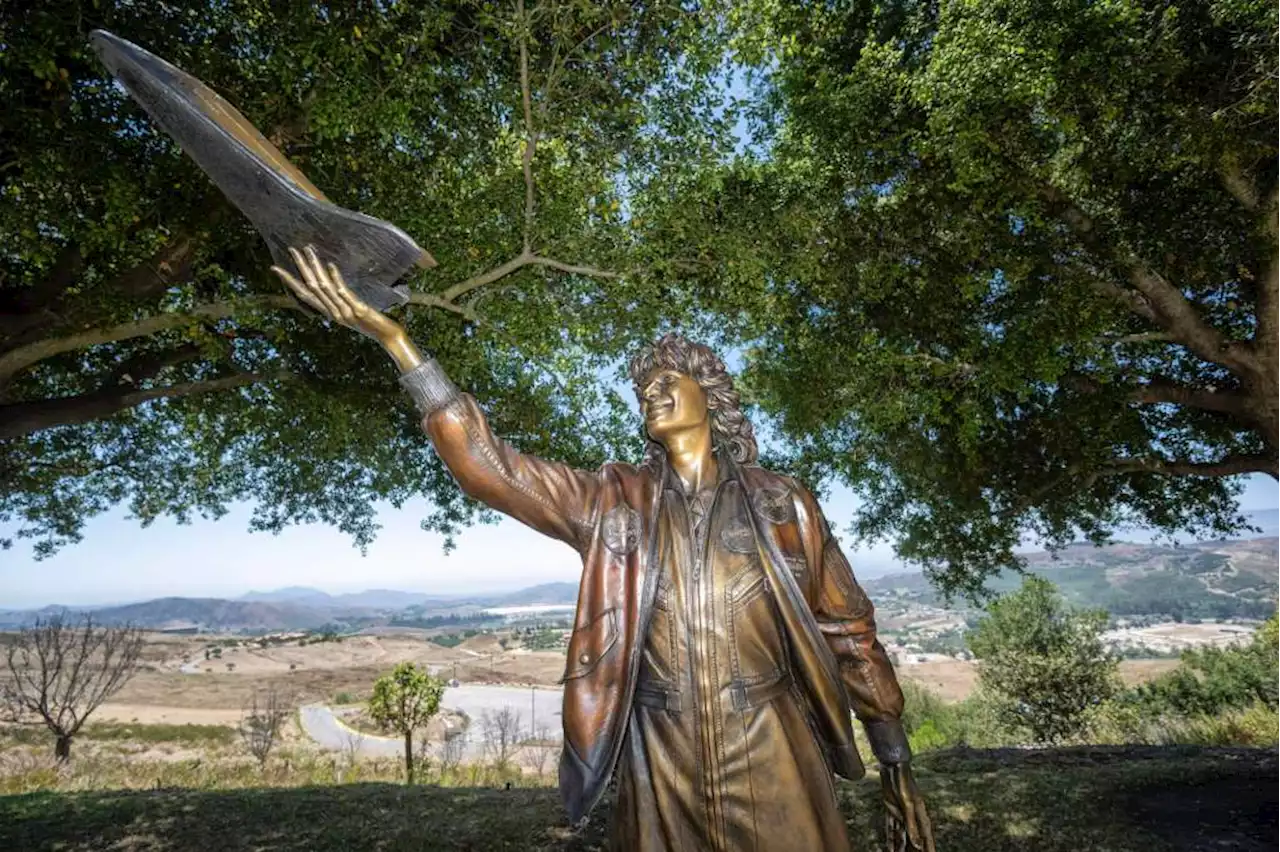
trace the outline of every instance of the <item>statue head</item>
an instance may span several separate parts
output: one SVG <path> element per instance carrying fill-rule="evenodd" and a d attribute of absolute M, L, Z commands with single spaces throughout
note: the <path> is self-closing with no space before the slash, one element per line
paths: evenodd
<path fill-rule="evenodd" d="M 755 464 L 758 452 L 752 426 L 741 411 L 739 394 L 733 390 L 733 381 L 723 362 L 710 348 L 670 332 L 642 350 L 630 362 L 629 371 L 639 402 L 649 440 L 643 465 L 658 464 L 664 458 L 666 438 L 683 430 L 709 427 L 714 447 L 739 464 Z"/>

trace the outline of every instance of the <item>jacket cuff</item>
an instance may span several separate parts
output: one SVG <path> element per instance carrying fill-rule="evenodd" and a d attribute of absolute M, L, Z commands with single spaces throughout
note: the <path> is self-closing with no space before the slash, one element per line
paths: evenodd
<path fill-rule="evenodd" d="M 460 392 L 444 372 L 436 359 L 430 358 L 408 372 L 401 375 L 399 381 L 403 388 L 409 393 L 420 413 L 425 416 L 445 405 L 459 396 Z"/>
<path fill-rule="evenodd" d="M 874 755 L 880 764 L 902 764 L 910 761 L 911 753 L 906 734 L 900 720 L 864 721 L 864 727 Z"/>

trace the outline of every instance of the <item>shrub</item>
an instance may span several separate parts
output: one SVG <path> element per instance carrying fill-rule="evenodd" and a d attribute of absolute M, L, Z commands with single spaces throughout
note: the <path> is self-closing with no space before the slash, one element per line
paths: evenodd
<path fill-rule="evenodd" d="M 1058 742 L 1076 735 L 1086 726 L 1088 711 L 1112 697 L 1118 686 L 1118 659 L 1106 649 L 1100 638 L 1108 619 L 1102 611 L 1078 611 L 1066 605 L 1052 583 L 1040 577 L 1027 577 L 1019 589 L 994 601 L 969 637 L 970 648 L 980 661 L 979 685 L 993 703 L 1001 722 L 1010 727 L 1027 729 L 1035 742 Z"/>
<path fill-rule="evenodd" d="M 1126 696 L 1127 701 L 1140 705 L 1145 713 L 1152 716 L 1171 714 L 1190 717 L 1219 714 L 1227 710 L 1242 710 L 1258 703 L 1275 711 L 1277 707 L 1277 684 L 1280 674 L 1278 662 L 1277 620 L 1274 615 L 1257 631 L 1249 645 L 1222 648 L 1210 647 L 1185 651 L 1181 656 L 1181 665 L 1175 670 L 1131 691 Z"/>

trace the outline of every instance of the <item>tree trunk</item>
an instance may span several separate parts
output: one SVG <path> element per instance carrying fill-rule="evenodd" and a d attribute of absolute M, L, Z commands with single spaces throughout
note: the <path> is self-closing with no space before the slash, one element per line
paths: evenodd
<path fill-rule="evenodd" d="M 405 731 L 405 752 L 406 774 L 406 784 L 414 784 L 414 772 L 412 742 L 412 729 Z"/>
<path fill-rule="evenodd" d="M 56 740 L 55 749 L 55 757 L 60 762 L 64 762 L 69 761 L 72 737 L 69 735 L 58 735 Z"/>

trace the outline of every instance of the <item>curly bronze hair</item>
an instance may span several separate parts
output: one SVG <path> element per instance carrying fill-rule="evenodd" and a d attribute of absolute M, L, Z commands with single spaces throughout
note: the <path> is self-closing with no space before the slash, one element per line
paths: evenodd
<path fill-rule="evenodd" d="M 671 369 L 689 376 L 699 383 L 706 395 L 711 417 L 712 440 L 718 449 L 728 452 L 737 464 L 754 464 L 758 456 L 758 449 L 752 425 L 741 410 L 739 394 L 733 389 L 733 381 L 723 361 L 707 346 L 691 341 L 676 333 L 668 333 L 633 357 L 628 369 L 638 399 L 642 399 L 643 381 L 656 369 Z M 641 466 L 658 466 L 665 457 L 665 450 L 660 443 L 649 438 Z"/>

